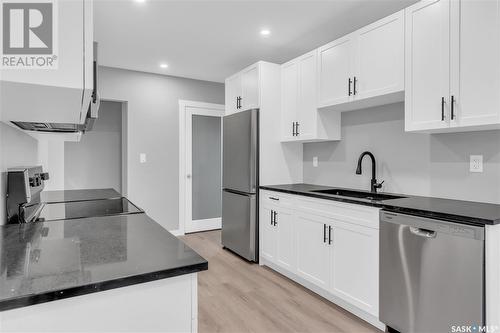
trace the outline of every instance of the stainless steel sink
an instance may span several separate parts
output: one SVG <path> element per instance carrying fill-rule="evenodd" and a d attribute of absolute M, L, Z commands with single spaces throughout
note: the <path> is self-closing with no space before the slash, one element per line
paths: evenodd
<path fill-rule="evenodd" d="M 379 193 L 375 193 L 362 191 L 349 190 L 341 189 L 328 189 L 324 190 L 314 190 L 311 192 L 326 194 L 331 195 L 348 197 L 362 199 L 370 200 L 379 201 L 394 199 L 405 198 L 404 196 L 399 196 Z"/>

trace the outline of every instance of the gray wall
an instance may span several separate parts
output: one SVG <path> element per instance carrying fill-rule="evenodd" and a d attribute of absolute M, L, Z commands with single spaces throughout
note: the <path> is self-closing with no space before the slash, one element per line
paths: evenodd
<path fill-rule="evenodd" d="M 121 193 L 122 171 L 122 103 L 105 101 L 101 103 L 99 111 L 99 116 L 94 126 L 93 130 L 83 135 L 80 142 L 65 142 L 64 147 L 64 189 L 71 189 L 102 188 L 113 188 Z"/>
<path fill-rule="evenodd" d="M 5 206 L 6 190 L 6 172 L 8 168 L 20 166 L 38 165 L 38 142 L 30 136 L 10 126 L 0 122 L 0 225 L 4 225 L 6 218 L 6 210 Z"/>
<path fill-rule="evenodd" d="M 127 163 L 127 197 L 142 208 L 155 220 L 167 229 L 172 230 L 178 229 L 179 223 L 179 118 L 179 99 L 224 104 L 224 84 L 152 74 L 104 67 L 99 67 L 101 96 L 105 100 L 127 101 Z M 139 163 L 139 153 L 145 153 L 147 157 L 147 163 Z"/>
<path fill-rule="evenodd" d="M 192 220 L 216 218 L 221 216 L 221 193 L 222 188 L 221 183 L 221 118 L 198 115 L 193 115 L 192 120 Z"/>
<path fill-rule="evenodd" d="M 304 145 L 304 182 L 308 183 L 369 189 L 371 172 L 369 159 L 363 162 L 363 175 L 359 176 L 355 174 L 357 160 L 361 152 L 368 150 L 373 152 L 377 160 L 377 179 L 385 180 L 383 191 L 497 203 L 500 203 L 500 131 L 491 131 L 429 135 L 404 132 L 404 107 L 403 103 L 342 113 L 342 140 L 338 142 L 311 143 Z M 469 173 L 469 155 L 484 154 L 484 173 Z M 314 156 L 319 157 L 319 166 L 314 168 L 312 162 Z"/>

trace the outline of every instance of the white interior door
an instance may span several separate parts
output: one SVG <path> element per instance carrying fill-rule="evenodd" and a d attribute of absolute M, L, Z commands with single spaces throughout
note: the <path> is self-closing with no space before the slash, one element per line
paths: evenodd
<path fill-rule="evenodd" d="M 181 157 L 184 163 L 180 163 L 180 179 L 181 193 L 180 198 L 181 202 L 180 207 L 181 233 L 197 232 L 221 228 L 222 188 L 222 118 L 224 114 L 224 105 L 219 105 L 191 102 L 185 102 L 181 107 L 181 115 L 184 119 L 181 130 Z M 182 145 L 185 149 L 182 154 Z"/>

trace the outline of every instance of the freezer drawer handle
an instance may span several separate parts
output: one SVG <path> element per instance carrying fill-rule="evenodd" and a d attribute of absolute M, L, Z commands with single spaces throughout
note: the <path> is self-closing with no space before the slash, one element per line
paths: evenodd
<path fill-rule="evenodd" d="M 415 235 L 422 237 L 429 238 L 435 238 L 436 236 L 436 232 L 428 229 L 417 228 L 415 227 L 410 227 L 410 232 Z"/>

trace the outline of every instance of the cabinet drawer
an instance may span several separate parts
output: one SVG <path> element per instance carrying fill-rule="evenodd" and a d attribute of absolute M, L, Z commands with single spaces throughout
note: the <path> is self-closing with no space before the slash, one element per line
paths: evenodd
<path fill-rule="evenodd" d="M 278 206 L 286 208 L 287 207 L 292 207 L 294 198 L 291 196 L 283 193 L 271 191 L 262 191 L 261 189 L 260 194 L 260 198 L 261 204 L 266 205 L 271 205 Z"/>
<path fill-rule="evenodd" d="M 296 208 L 304 212 L 316 215 L 335 218 L 344 221 L 376 229 L 379 229 L 379 208 L 370 207 L 359 205 L 320 199 L 302 197 L 298 197 L 296 201 Z"/>

